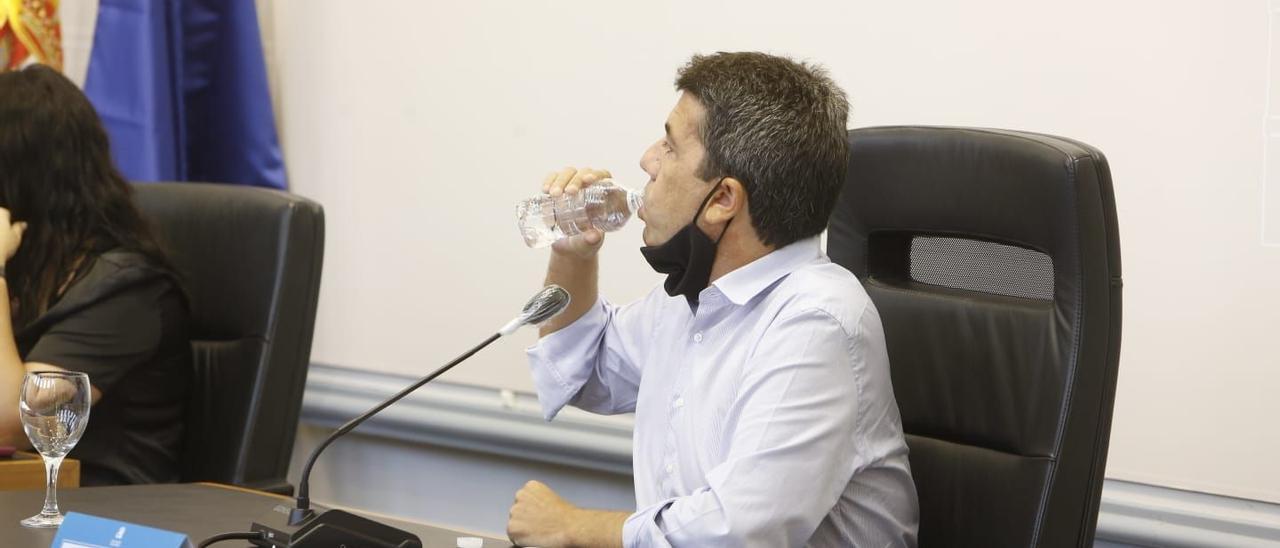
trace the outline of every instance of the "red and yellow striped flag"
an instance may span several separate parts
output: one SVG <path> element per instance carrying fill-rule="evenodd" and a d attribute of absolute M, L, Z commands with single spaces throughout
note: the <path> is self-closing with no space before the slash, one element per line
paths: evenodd
<path fill-rule="evenodd" d="M 0 70 L 15 69 L 35 62 L 48 65 L 58 70 L 62 70 L 62 51 L 60 22 L 58 16 L 58 8 L 59 0 L 0 0 Z"/>

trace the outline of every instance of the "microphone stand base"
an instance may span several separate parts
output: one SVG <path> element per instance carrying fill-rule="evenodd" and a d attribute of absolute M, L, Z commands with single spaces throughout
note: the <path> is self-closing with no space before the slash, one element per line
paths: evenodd
<path fill-rule="evenodd" d="M 300 524 L 290 525 L 291 513 L 296 514 L 296 510 L 280 504 L 253 523 L 250 530 L 254 532 L 264 532 L 268 537 L 264 540 L 252 540 L 253 545 L 266 548 L 331 548 L 339 546 L 378 548 L 422 548 L 421 540 L 414 534 L 340 510 L 330 510 L 317 513 Z"/>

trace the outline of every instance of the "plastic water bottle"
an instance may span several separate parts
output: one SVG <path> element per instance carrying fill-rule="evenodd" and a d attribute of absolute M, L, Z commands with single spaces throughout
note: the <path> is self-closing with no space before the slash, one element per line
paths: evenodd
<path fill-rule="evenodd" d="M 532 248 L 545 247 L 560 239 L 577 235 L 593 227 L 606 232 L 619 230 L 642 206 L 642 197 L 640 193 L 615 184 L 611 179 L 605 179 L 582 189 L 574 195 L 562 194 L 556 198 L 545 194 L 517 203 L 517 223 L 525 244 Z"/>

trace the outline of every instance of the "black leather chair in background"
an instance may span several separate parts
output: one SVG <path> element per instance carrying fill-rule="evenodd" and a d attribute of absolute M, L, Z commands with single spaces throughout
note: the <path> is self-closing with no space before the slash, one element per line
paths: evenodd
<path fill-rule="evenodd" d="M 284 493 L 293 491 L 286 478 L 295 437 L 309 360 L 322 266 L 324 230 L 323 208 L 310 200 L 281 192 L 241 186 L 186 183 L 142 183 L 135 185 L 137 202 L 181 275 L 191 303 L 195 382 L 189 408 L 183 460 L 182 481 L 213 481 Z"/>
<path fill-rule="evenodd" d="M 1104 473 L 1115 389 L 1121 325 L 1121 274 L 1115 205 L 1107 161 L 1097 149 L 1069 139 L 1022 132 L 966 128 L 884 127 L 851 130 L 848 178 L 829 225 L 828 255 L 860 277 L 883 318 L 897 402 L 900 406 L 921 507 L 920 547 L 1092 546 Z"/>

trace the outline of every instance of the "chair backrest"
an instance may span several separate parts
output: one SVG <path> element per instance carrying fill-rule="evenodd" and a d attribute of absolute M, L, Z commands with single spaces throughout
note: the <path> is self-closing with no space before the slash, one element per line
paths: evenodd
<path fill-rule="evenodd" d="M 310 355 L 323 258 L 324 221 L 322 208 L 313 201 L 283 192 L 240 186 L 188 183 L 142 183 L 134 186 L 139 207 L 182 277 L 191 308 L 194 367 L 192 394 L 189 404 L 182 464 L 183 481 L 214 481 L 280 492 L 292 491 L 285 478 L 293 448 Z"/>
<path fill-rule="evenodd" d="M 1121 308 L 1120 254 L 1113 193 L 1107 160 L 1089 145 L 1053 136 L 1003 130 L 925 127 L 878 127 L 850 131 L 849 174 L 829 224 L 828 255 L 860 277 L 880 312 L 885 329 L 895 394 L 901 411 L 921 507 L 920 546 L 1091 546 L 1105 467 L 1120 344 Z"/>

